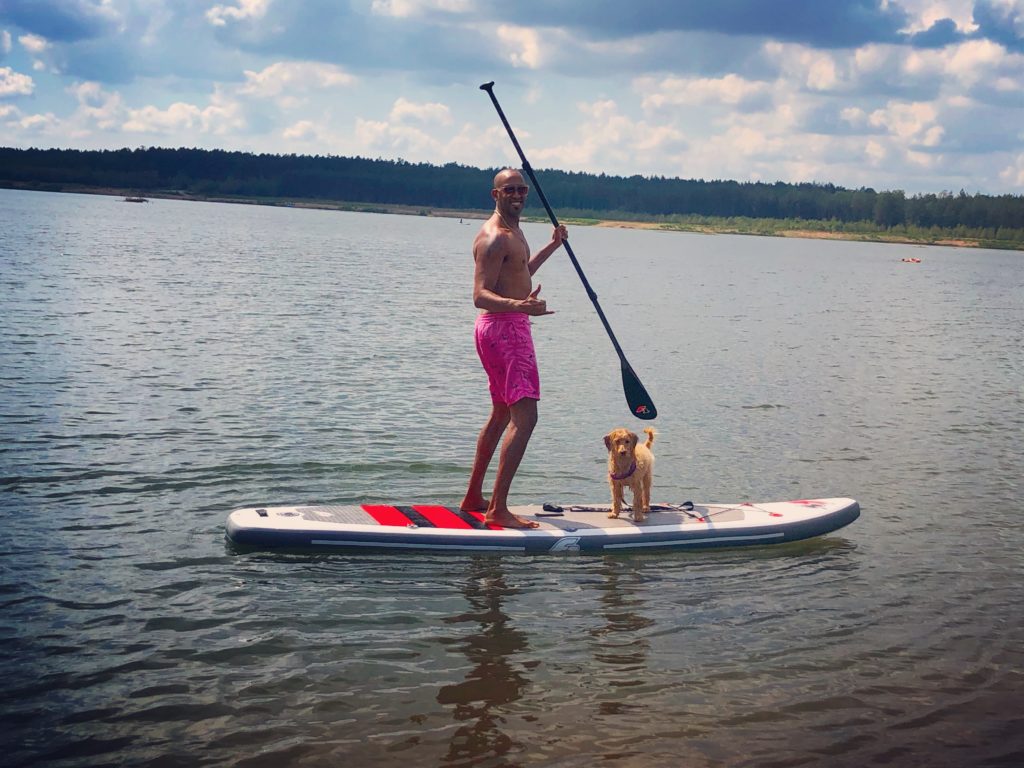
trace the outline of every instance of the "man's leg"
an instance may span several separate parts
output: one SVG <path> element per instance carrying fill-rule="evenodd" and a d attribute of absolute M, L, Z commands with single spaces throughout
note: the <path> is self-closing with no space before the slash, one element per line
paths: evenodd
<path fill-rule="evenodd" d="M 536 523 L 513 516 L 508 507 L 507 499 L 512 480 L 518 469 L 537 421 L 537 399 L 523 398 L 509 406 L 510 425 L 506 433 L 500 455 L 494 491 L 486 515 L 487 520 L 506 527 L 536 527 Z"/>
<path fill-rule="evenodd" d="M 488 501 L 482 496 L 482 483 L 495 450 L 510 420 L 509 406 L 494 401 L 490 416 L 479 434 L 474 461 L 467 492 L 460 506 L 463 511 L 485 511 L 488 507 Z"/>

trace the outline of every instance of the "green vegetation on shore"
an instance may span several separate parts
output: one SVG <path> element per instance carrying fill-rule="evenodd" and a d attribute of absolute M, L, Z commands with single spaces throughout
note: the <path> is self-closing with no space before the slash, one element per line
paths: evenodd
<path fill-rule="evenodd" d="M 961 225 L 951 228 L 898 225 L 882 228 L 869 221 L 844 222 L 836 220 L 784 219 L 757 219 L 746 217 L 721 217 L 682 215 L 644 219 L 595 218 L 591 216 L 566 216 L 562 221 L 579 225 L 601 225 L 640 226 L 651 229 L 709 234 L 734 234 L 852 240 L 870 242 L 905 243 L 1017 250 L 1024 250 L 1024 238 L 1016 233 L 983 228 L 971 228 Z"/>
<path fill-rule="evenodd" d="M 579 224 L 611 223 L 665 230 L 968 245 L 1024 250 L 1024 196 L 942 193 L 907 196 L 901 191 L 849 190 L 829 184 L 748 183 L 633 176 L 621 177 L 546 170 L 537 172 L 560 219 Z M 496 168 L 478 169 L 451 163 L 443 166 L 331 156 L 261 155 L 215 150 L 150 148 L 109 151 L 50 150 L 0 148 L 0 187 L 167 197 L 328 208 L 357 211 L 479 217 L 490 211 L 489 187 Z M 538 200 L 533 200 L 525 213 L 539 220 L 544 216 Z"/>

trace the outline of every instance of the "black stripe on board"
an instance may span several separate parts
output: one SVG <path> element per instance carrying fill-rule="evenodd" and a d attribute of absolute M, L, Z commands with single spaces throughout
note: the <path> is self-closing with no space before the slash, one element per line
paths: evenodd
<path fill-rule="evenodd" d="M 396 510 L 397 509 L 410 519 L 410 521 L 419 527 L 432 528 L 436 528 L 437 526 L 417 511 L 410 506 L 401 506 L 395 505 Z"/>
<path fill-rule="evenodd" d="M 461 510 L 457 508 L 446 508 L 452 513 L 461 519 L 475 529 L 480 530 L 488 530 L 488 526 L 470 513 Z"/>

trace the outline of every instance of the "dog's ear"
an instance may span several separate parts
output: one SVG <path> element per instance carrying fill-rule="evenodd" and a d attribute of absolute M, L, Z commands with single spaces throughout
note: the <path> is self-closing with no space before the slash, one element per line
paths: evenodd
<path fill-rule="evenodd" d="M 637 434 L 631 431 L 628 434 L 629 439 L 634 450 L 637 444 L 638 444 L 639 438 Z"/>
<path fill-rule="evenodd" d="M 609 433 L 604 436 L 604 443 L 607 450 L 611 450 L 611 437 L 612 433 Z"/>

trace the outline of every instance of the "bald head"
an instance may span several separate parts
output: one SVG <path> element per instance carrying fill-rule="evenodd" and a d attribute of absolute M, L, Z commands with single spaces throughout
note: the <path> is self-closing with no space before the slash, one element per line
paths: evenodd
<path fill-rule="evenodd" d="M 525 184 L 521 171 L 515 169 L 507 168 L 502 170 L 494 177 L 493 188 L 498 189 L 508 184 Z"/>

